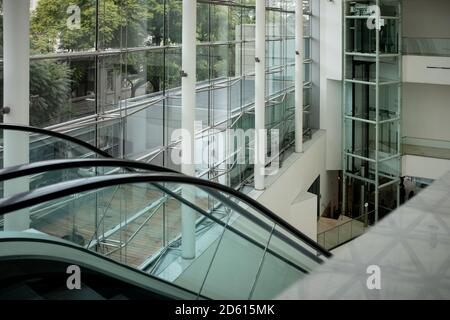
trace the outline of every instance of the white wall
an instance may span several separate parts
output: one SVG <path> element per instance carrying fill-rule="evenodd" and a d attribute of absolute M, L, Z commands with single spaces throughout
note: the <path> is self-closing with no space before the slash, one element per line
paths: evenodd
<path fill-rule="evenodd" d="M 317 231 L 317 226 L 303 222 L 313 218 L 317 219 L 316 210 L 312 213 L 307 202 L 305 205 L 306 210 L 297 211 L 300 205 L 296 200 L 302 193 L 306 192 L 318 176 L 321 175 L 321 186 L 320 213 L 326 208 L 329 197 L 327 194 L 328 188 L 324 180 L 326 176 L 326 133 L 321 130 L 314 134 L 312 139 L 304 144 L 304 153 L 300 154 L 293 154 L 286 159 L 276 176 L 267 177 L 267 186 L 265 190 L 261 192 L 253 192 L 250 195 L 304 233 L 314 235 Z M 303 218 L 299 215 L 305 215 Z"/>
<path fill-rule="evenodd" d="M 402 157 L 402 175 L 405 176 L 417 177 L 436 180 L 443 176 L 446 172 L 450 171 L 450 160 L 431 158 L 418 156 L 406 155 Z"/>
<path fill-rule="evenodd" d="M 327 131 L 326 162 L 326 166 L 327 170 L 342 170 L 342 81 L 326 79 L 324 82 L 325 90 L 321 96 L 321 107 L 323 114 L 321 110 L 321 128 Z"/>
<path fill-rule="evenodd" d="M 329 206 L 331 210 L 338 209 L 339 201 L 339 187 L 342 181 L 339 178 L 339 171 L 328 170 L 321 181 L 321 184 L 323 184 L 323 190 L 321 191 L 322 195 L 322 201 L 325 206 Z M 321 213 L 327 208 L 324 206 Z"/>
<path fill-rule="evenodd" d="M 403 58 L 403 82 L 445 85 L 450 85 L 450 57 L 406 55 Z M 448 49 L 450 50 L 450 44 Z"/>
<path fill-rule="evenodd" d="M 426 38 L 450 38 L 450 1 L 446 0 L 405 0 L 403 3 L 403 34 L 405 37 Z"/>
<path fill-rule="evenodd" d="M 443 140 L 450 140 L 450 86 L 404 83 L 403 88 L 402 125 L 403 123 L 402 135 L 410 137 Z"/>
<path fill-rule="evenodd" d="M 342 0 L 337 0 L 333 1 L 320 1 L 320 47 L 321 75 L 324 75 L 327 79 L 340 80 L 342 79 L 342 6 Z"/>
<path fill-rule="evenodd" d="M 301 192 L 291 205 L 289 214 L 287 220 L 289 222 L 293 225 L 301 226 L 303 233 L 312 239 L 317 239 L 317 195 L 307 192 Z"/>
<path fill-rule="evenodd" d="M 342 74 L 342 21 L 341 17 L 342 11 L 342 0 L 336 0 L 332 2 L 328 1 L 320 1 L 320 11 L 321 15 L 320 24 L 320 37 L 321 41 L 320 48 L 320 59 L 321 63 L 320 70 L 320 128 L 327 131 L 326 166 L 327 170 L 339 170 L 342 168 L 341 157 L 341 137 L 342 133 L 341 116 L 341 94 L 342 90 L 341 86 Z"/>
<path fill-rule="evenodd" d="M 405 56 L 404 65 L 404 81 L 409 82 L 403 84 L 402 127 L 402 135 L 417 138 L 444 140 L 450 140 L 450 86 L 445 85 L 418 83 L 408 83 L 411 82 L 450 83 L 448 70 L 429 70 L 426 66 L 447 66 L 449 58 Z M 403 5 L 403 36 L 415 38 L 450 38 L 450 0 L 404 0 Z M 402 158 L 402 175 L 432 179 L 437 179 L 450 169 L 450 161 L 425 157 L 407 155 Z"/>

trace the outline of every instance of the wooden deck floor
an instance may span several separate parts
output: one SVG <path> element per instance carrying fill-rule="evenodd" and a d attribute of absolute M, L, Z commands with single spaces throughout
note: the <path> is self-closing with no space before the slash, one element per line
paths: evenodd
<path fill-rule="evenodd" d="M 103 235 L 112 229 L 122 224 L 121 228 L 104 241 L 100 241 L 96 249 L 99 252 L 133 267 L 137 267 L 146 259 L 158 251 L 165 244 L 180 235 L 181 229 L 181 205 L 179 201 L 169 197 L 163 205 L 149 209 L 151 205 L 167 194 L 154 188 L 146 188 L 136 185 L 125 185 L 117 188 L 110 188 L 70 200 L 59 208 L 48 213 L 33 221 L 32 227 L 37 230 L 61 238 L 68 238 L 75 242 L 73 235 L 76 234 L 80 244 L 86 246 L 93 240 L 101 239 Z M 206 211 L 210 204 L 205 194 L 198 194 L 195 198 L 195 203 Z M 140 212 L 141 214 L 137 218 L 125 225 L 125 221 Z M 128 244 L 120 249 L 119 244 Z M 99 228 L 95 236 L 96 224 Z"/>

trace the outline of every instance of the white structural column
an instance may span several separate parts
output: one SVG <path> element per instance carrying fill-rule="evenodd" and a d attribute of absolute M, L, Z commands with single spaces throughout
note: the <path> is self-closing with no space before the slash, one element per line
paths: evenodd
<path fill-rule="evenodd" d="M 4 60 L 3 64 L 4 74 L 4 106 L 10 108 L 9 113 L 3 115 L 3 119 L 4 123 L 8 123 L 25 125 L 29 125 L 29 5 L 29 1 L 7 0 L 3 0 L 3 34 Z M 29 159 L 29 139 L 28 134 L 19 132 L 4 131 L 4 167 L 21 164 L 28 163 Z M 18 231 L 28 229 L 30 222 L 28 210 L 22 210 L 17 212 L 6 215 L 4 222 L 4 231 Z M 29 182 L 28 178 L 21 178 L 5 182 L 4 187 L 4 192 L 5 196 L 11 195 L 29 190 Z"/>
<path fill-rule="evenodd" d="M 182 147 L 182 172 L 187 175 L 195 176 L 195 134 L 195 116 L 196 94 L 196 20 L 197 0 L 183 0 L 182 23 L 182 68 L 183 72 L 182 77 L 182 119 L 181 123 L 183 131 Z M 195 212 L 188 206 L 182 204 L 182 257 L 186 259 L 193 259 L 195 256 Z M 182 196 L 189 201 L 195 201 L 195 192 L 194 187 L 186 186 L 182 186 Z"/>
<path fill-rule="evenodd" d="M 265 128 L 265 47 L 266 43 L 265 39 L 266 27 L 265 14 L 266 8 L 265 1 L 256 1 L 256 12 L 255 41 L 255 137 L 254 160 L 254 186 L 256 190 L 263 190 L 265 187 L 265 171 L 266 141 L 267 138 Z"/>
<path fill-rule="evenodd" d="M 304 71 L 304 52 L 303 27 L 304 23 L 303 18 L 303 0 L 296 0 L 295 9 L 295 48 L 296 52 L 295 63 L 295 152 L 299 153 L 303 152 L 303 93 Z"/>

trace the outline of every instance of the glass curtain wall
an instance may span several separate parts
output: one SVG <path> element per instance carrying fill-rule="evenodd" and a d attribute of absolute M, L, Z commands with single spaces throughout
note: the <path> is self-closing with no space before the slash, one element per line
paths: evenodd
<path fill-rule="evenodd" d="M 30 71 L 30 124 L 70 134 L 99 147 L 114 156 L 141 160 L 177 169 L 171 156 L 180 151 L 180 142 L 175 130 L 181 128 L 181 38 L 182 0 L 32 0 L 31 4 L 30 23 L 31 60 Z M 254 68 L 255 0 L 213 1 L 197 0 L 197 46 L 196 167 L 199 176 L 237 187 L 252 176 L 251 154 L 253 137 L 249 136 L 244 145 L 230 148 L 230 138 L 225 129 L 250 129 L 254 127 Z M 294 59 L 295 51 L 294 18 L 294 0 L 267 0 L 266 22 L 267 26 L 266 45 L 266 128 L 279 130 L 279 134 L 268 137 L 268 163 L 276 155 L 270 147 L 270 139 L 279 139 L 281 154 L 294 143 Z M 308 113 L 313 109 L 310 105 L 311 85 L 311 37 L 310 0 L 303 0 L 305 16 L 305 137 L 308 137 Z M 0 85 L 3 89 L 3 71 Z"/>
<path fill-rule="evenodd" d="M 401 170 L 400 148 L 401 126 L 400 122 L 401 102 L 401 0 L 345 0 L 344 5 L 344 76 L 343 103 L 344 107 L 343 118 L 343 164 L 344 170 L 343 199 L 343 212 L 354 218 L 363 217 L 370 223 L 376 222 L 399 205 L 399 186 Z"/>

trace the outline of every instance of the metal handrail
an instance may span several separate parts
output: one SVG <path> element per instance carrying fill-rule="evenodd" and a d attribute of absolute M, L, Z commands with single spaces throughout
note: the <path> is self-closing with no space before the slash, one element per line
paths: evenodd
<path fill-rule="evenodd" d="M 169 182 L 190 184 L 207 189 L 207 192 L 222 200 L 227 202 L 230 207 L 238 206 L 237 211 L 246 216 L 254 222 L 259 224 L 264 223 L 252 215 L 220 193 L 223 192 L 234 197 L 256 209 L 261 214 L 280 226 L 326 257 L 332 256 L 329 252 L 274 213 L 250 197 L 230 187 L 210 181 L 176 173 L 169 169 L 155 174 L 145 173 L 90 177 L 61 183 L 16 195 L 0 201 L 0 216 L 15 210 L 76 193 L 109 186 L 120 184 L 137 183 L 138 179 L 141 183 L 160 183 Z M 77 159 L 73 160 L 54 160 L 17 166 L 0 170 L 0 180 L 11 179 L 48 171 L 84 167 L 116 167 L 129 168 L 131 173 L 136 169 L 152 171 L 153 165 L 127 160 L 105 159 Z"/>
<path fill-rule="evenodd" d="M 184 198 L 176 194 L 172 191 L 160 185 L 160 183 L 171 182 L 178 183 L 178 178 L 188 178 L 180 183 L 195 185 L 189 177 L 176 174 L 170 174 L 172 179 L 167 176 L 155 176 L 152 174 L 128 174 L 126 175 L 104 176 L 75 180 L 46 187 L 29 192 L 25 192 L 0 201 L 0 215 L 5 214 L 31 206 L 41 202 L 49 201 L 75 193 L 84 192 L 89 190 L 98 189 L 114 186 L 135 183 L 150 183 L 160 188 L 168 194 L 199 213 L 218 224 L 226 228 L 241 238 L 245 239 L 259 248 L 264 249 L 264 246 L 252 238 L 236 228 L 225 224 L 222 220 L 215 217 Z M 277 230 L 276 234 L 284 241 L 291 244 L 294 248 L 301 252 L 312 260 L 318 263 L 322 263 L 324 261 L 307 249 L 297 244 Z M 305 268 L 292 262 L 271 249 L 267 249 L 272 255 L 304 273 L 309 273 Z M 270 230 L 270 226 L 261 221 L 254 221 L 260 226 Z M 233 208 L 233 203 L 227 198 L 223 196 L 221 200 L 229 202 L 228 204 Z M 241 207 L 239 213 L 249 219 L 249 217 Z M 234 207 L 238 206 L 234 203 Z"/>
<path fill-rule="evenodd" d="M 323 236 L 323 245 L 326 249 L 326 242 L 325 244 L 326 234 L 334 233 L 336 229 L 337 231 L 338 239 L 336 245 L 327 249 L 329 250 L 337 247 L 344 243 L 357 237 L 358 236 L 353 236 L 353 231 L 351 227 L 350 236 L 351 237 L 347 240 L 342 242 L 339 241 L 339 230 L 340 230 L 345 226 L 349 224 L 352 227 L 352 223 L 356 221 L 360 221 L 363 219 L 365 220 L 364 225 L 364 229 L 365 229 L 369 226 L 368 223 L 368 217 L 376 211 L 370 211 L 372 212 L 365 213 L 355 218 L 351 218 L 351 220 L 349 220 L 343 223 L 323 231 L 317 234 L 317 239 L 321 239 L 319 238 Z"/>
<path fill-rule="evenodd" d="M 124 160 L 112 159 L 111 155 L 93 146 L 88 143 L 73 137 L 65 135 L 61 133 L 39 128 L 26 126 L 7 124 L 0 124 L 0 129 L 7 129 L 15 131 L 30 132 L 51 136 L 77 144 L 85 148 L 106 158 L 102 160 L 96 159 L 57 160 L 46 161 L 11 167 L 0 170 L 0 180 L 12 179 L 16 177 L 22 176 L 54 170 L 81 167 L 93 167 L 97 166 L 114 167 L 121 167 L 127 169 L 131 172 L 137 169 L 171 173 L 179 173 L 173 170 L 167 168 L 140 162 Z M 268 217 L 297 237 L 314 248 L 319 252 L 326 257 L 332 256 L 328 251 L 321 247 L 315 242 L 300 232 L 295 228 L 263 206 L 251 198 L 229 187 L 209 181 L 210 185 L 206 187 L 216 189 L 227 189 L 222 191 L 228 193 L 258 209 L 259 212 Z M 252 219 L 255 223 L 254 215 L 249 215 Z M 193 178 L 201 182 L 206 182 L 204 180 Z M 4 214 L 2 210 L 0 216 Z"/>
<path fill-rule="evenodd" d="M 77 144 L 85 148 L 106 158 L 102 160 L 98 159 L 54 160 L 39 162 L 11 167 L 0 170 L 0 180 L 12 179 L 15 177 L 24 176 L 53 170 L 80 167 L 92 167 L 99 166 L 129 168 L 131 173 L 136 169 L 180 174 L 174 170 L 146 163 L 124 160 L 113 159 L 111 155 L 93 146 L 88 143 L 73 137 L 57 132 L 39 128 L 27 126 L 8 124 L 0 124 L 0 129 L 36 133 L 51 136 Z M 284 220 L 251 198 L 232 188 L 216 183 L 211 182 L 209 188 L 218 189 L 224 188 L 227 190 L 221 190 L 236 197 L 250 204 L 263 214 L 308 244 L 313 247 L 317 246 L 316 242 L 306 236 Z M 323 248 L 314 248 L 319 252 L 328 258 L 332 255 Z M 205 180 L 194 178 L 194 179 L 204 182 Z"/>
<path fill-rule="evenodd" d="M 317 234 L 318 237 L 322 235 L 323 234 L 328 233 L 332 231 L 341 227 L 342 226 L 352 222 L 359 219 L 360 218 L 364 217 L 366 215 L 370 214 L 369 212 L 368 214 L 364 214 L 359 216 L 356 218 L 351 218 L 351 220 L 348 220 L 340 224 L 323 231 Z"/>
<path fill-rule="evenodd" d="M 24 248 L 29 248 L 29 246 L 23 246 L 25 243 L 34 244 L 42 244 L 64 248 L 67 251 L 73 251 L 78 253 L 78 258 L 82 258 L 86 261 L 82 256 L 89 257 L 89 265 L 95 265 L 99 268 L 98 262 L 102 265 L 100 270 L 107 266 L 110 273 L 112 268 L 122 272 L 113 274 L 118 275 L 124 280 L 128 279 L 136 285 L 149 289 L 156 289 L 155 284 L 160 284 L 156 287 L 167 286 L 181 294 L 186 294 L 203 300 L 208 298 L 176 284 L 154 276 L 143 271 L 114 260 L 98 253 L 87 249 L 65 240 L 40 234 L 28 234 L 17 232 L 11 232 L 5 236 L 0 237 L 0 245 L 16 242 Z M 37 259 L 44 256 L 34 250 L 29 250 L 28 258 Z M 45 257 L 54 256 L 53 250 L 50 250 Z M 56 257 L 56 261 L 62 258 L 59 256 Z M 167 291 L 161 291 L 162 294 L 167 294 Z M 150 286 L 149 282 L 153 282 Z"/>
<path fill-rule="evenodd" d="M 49 130 L 35 127 L 13 124 L 0 124 L 0 129 L 23 132 L 35 133 L 49 136 L 61 139 L 81 146 L 106 158 L 111 158 L 112 156 L 107 153 L 99 148 L 95 147 L 88 143 L 77 138 L 54 131 Z"/>

